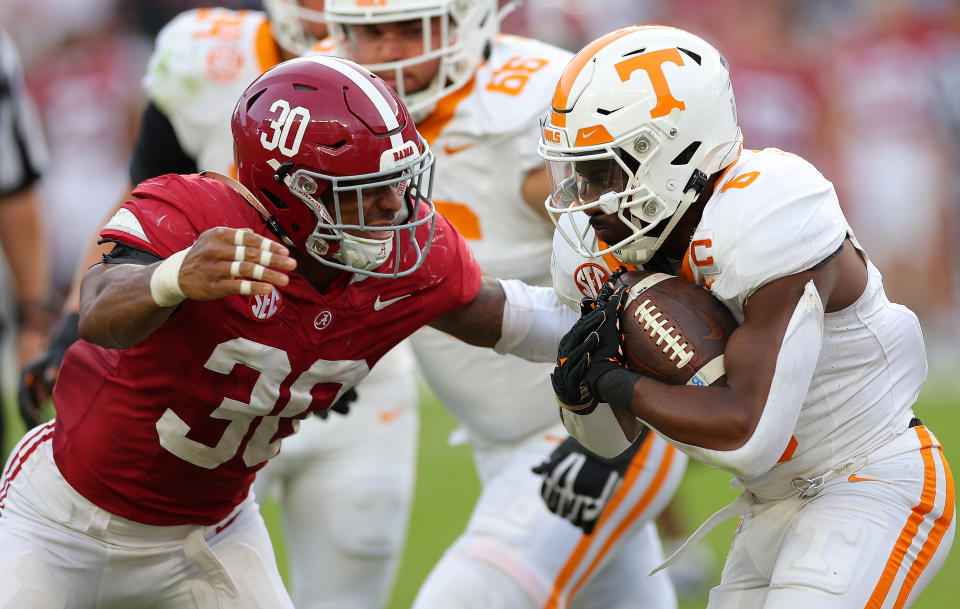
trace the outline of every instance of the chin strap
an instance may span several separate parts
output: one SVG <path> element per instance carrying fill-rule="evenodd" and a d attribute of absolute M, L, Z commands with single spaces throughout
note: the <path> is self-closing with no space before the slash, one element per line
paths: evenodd
<path fill-rule="evenodd" d="M 706 186 L 709 178 L 705 173 L 698 169 L 693 172 L 684 189 L 684 194 L 677 208 L 668 223 L 652 246 L 648 247 L 633 247 L 627 246 L 614 252 L 615 256 L 623 262 L 630 264 L 644 264 L 656 253 L 665 241 L 692 203 L 696 201 Z M 638 245 L 647 237 L 641 237 L 631 245 Z"/>
<path fill-rule="evenodd" d="M 284 244 L 291 248 L 295 248 L 294 244 L 276 220 L 256 197 L 242 184 L 236 180 L 228 176 L 212 171 L 204 171 L 199 175 L 216 180 L 228 186 L 244 198 L 250 205 L 256 209 L 274 234 L 282 240 Z"/>

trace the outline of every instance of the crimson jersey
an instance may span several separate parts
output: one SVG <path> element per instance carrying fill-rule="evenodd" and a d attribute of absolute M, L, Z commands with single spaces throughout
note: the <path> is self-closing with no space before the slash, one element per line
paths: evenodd
<path fill-rule="evenodd" d="M 223 519 L 245 496 L 257 470 L 280 450 L 280 439 L 295 432 L 300 420 L 311 411 L 327 409 L 341 393 L 359 382 L 386 352 L 428 321 L 471 302 L 479 290 L 480 271 L 462 237 L 439 215 L 430 250 L 422 267 L 408 277 L 389 279 L 344 275 L 344 280 L 322 295 L 297 273 L 288 284 L 267 297 L 235 295 L 209 301 L 187 300 L 149 337 L 129 349 L 108 350 L 80 340 L 66 352 L 54 393 L 57 415 L 53 456 L 67 481 L 86 498 L 117 515 L 139 522 L 158 525 L 213 524 Z M 100 235 L 166 257 L 191 245 L 202 231 L 219 226 L 252 228 L 255 232 L 273 239 L 257 211 L 227 186 L 209 177 L 168 175 L 143 182 Z M 428 237 L 429 226 L 418 228 L 421 243 Z M 413 256 L 409 243 L 399 254 Z"/>

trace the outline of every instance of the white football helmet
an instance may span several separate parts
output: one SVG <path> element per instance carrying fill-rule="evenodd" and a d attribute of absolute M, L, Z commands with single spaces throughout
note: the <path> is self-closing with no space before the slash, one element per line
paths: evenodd
<path fill-rule="evenodd" d="M 571 60 L 556 87 L 551 110 L 543 121 L 539 151 L 548 164 L 552 192 L 544 204 L 565 240 L 581 255 L 595 257 L 612 253 L 624 263 L 642 264 L 651 258 L 704 187 L 708 177 L 736 161 L 743 146 L 727 64 L 716 50 L 701 38 L 679 29 L 661 26 L 631 26 L 611 32 L 590 43 Z M 560 222 L 561 217 L 594 208 L 617 215 L 632 233 L 617 243 L 605 244 L 597 240 L 586 221 Z"/>
<path fill-rule="evenodd" d="M 263 0 L 263 5 L 269 16 L 274 37 L 283 48 L 292 53 L 299 55 L 305 54 L 313 48 L 321 38 L 326 36 L 326 27 L 322 3 L 316 2 L 309 8 L 302 6 L 301 0 Z"/>
<path fill-rule="evenodd" d="M 499 30 L 500 19 L 513 7 L 513 2 L 498 14 L 497 0 L 379 0 L 375 2 L 359 2 L 355 0 L 326 0 L 326 15 L 331 34 L 336 44 L 336 55 L 354 57 L 351 45 L 351 27 L 355 26 L 421 20 L 423 24 L 423 45 L 424 53 L 397 61 L 363 65 L 375 74 L 395 70 L 398 92 L 416 121 L 421 120 L 431 113 L 438 100 L 465 85 L 485 58 L 488 46 Z M 402 70 L 408 66 L 432 60 L 440 57 L 438 70 L 430 84 L 421 91 L 404 91 Z M 430 24 L 432 18 L 440 18 L 440 41 L 433 41 Z"/>

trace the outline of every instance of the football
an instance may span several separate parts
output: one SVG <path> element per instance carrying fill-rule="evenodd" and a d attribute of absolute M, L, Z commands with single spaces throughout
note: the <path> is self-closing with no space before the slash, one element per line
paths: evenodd
<path fill-rule="evenodd" d="M 725 381 L 723 355 L 727 340 L 738 324 L 729 310 L 706 290 L 677 276 L 646 271 L 631 271 L 621 276 L 620 282 L 631 287 L 629 297 L 620 315 L 621 330 L 627 368 L 663 382 L 678 385 L 723 385 Z"/>

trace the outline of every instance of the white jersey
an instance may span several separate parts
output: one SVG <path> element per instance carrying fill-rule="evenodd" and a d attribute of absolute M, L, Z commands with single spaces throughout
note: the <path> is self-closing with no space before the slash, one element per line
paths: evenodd
<path fill-rule="evenodd" d="M 234 108 L 243 91 L 260 74 L 280 61 L 277 45 L 273 37 L 266 14 L 260 11 L 237 11 L 219 8 L 206 8 L 186 11 L 176 16 L 160 32 L 143 81 L 143 86 L 149 98 L 168 118 L 184 152 L 195 159 L 199 170 L 210 170 L 231 175 L 233 166 L 233 148 L 230 124 Z"/>
<path fill-rule="evenodd" d="M 586 257 L 576 252 L 563 236 L 564 232 L 568 234 L 584 234 L 587 242 L 596 239 L 592 227 L 586 226 L 590 218 L 585 214 L 564 214 L 559 220 L 562 229 L 556 231 L 553 237 L 551 271 L 554 290 L 560 300 L 574 311 L 580 311 L 579 302 L 586 297 L 595 298 L 602 286 L 610 276 L 611 272 L 621 265 L 633 271 L 636 267 L 621 263 L 611 254 L 601 257 Z"/>
<path fill-rule="evenodd" d="M 676 490 L 688 458 L 652 433 L 634 457 L 627 475 L 591 536 L 549 512 L 538 492 L 544 479 L 530 469 L 547 458 L 566 434 L 558 419 L 558 409 L 549 376 L 554 364 L 533 363 L 466 344 L 426 327 L 411 338 L 419 365 L 441 402 L 458 419 L 473 447 L 474 460 L 483 489 L 464 532 L 450 547 L 419 590 L 413 608 L 498 606 L 523 608 L 550 607 L 628 607 L 641 597 L 648 608 L 676 608 L 675 594 L 665 574 L 638 578 L 662 558 L 653 520 Z M 546 110 L 570 53 L 535 40 L 503 35 L 496 38 L 490 55 L 470 83 L 440 101 L 434 112 L 417 126 L 438 158 L 433 198 L 439 212 L 448 218 L 467 239 L 484 273 L 549 286 L 553 225 L 524 201 L 520 188 L 529 172 L 544 166 L 537 152 L 540 118 Z"/>
<path fill-rule="evenodd" d="M 432 114 L 417 126 L 437 156 L 437 177 L 433 194 L 437 209 L 451 221 L 469 242 L 484 273 L 503 279 L 521 279 L 534 284 L 549 285 L 549 260 L 553 226 L 522 201 L 521 186 L 528 172 L 544 166 L 537 152 L 540 118 L 548 109 L 557 81 L 571 56 L 569 52 L 536 40 L 500 34 L 494 41 L 490 57 L 478 70 L 474 79 L 463 88 L 441 100 Z"/>
<path fill-rule="evenodd" d="M 904 432 L 913 415 L 912 406 L 926 377 L 927 368 L 919 322 L 911 311 L 886 299 L 879 270 L 867 260 L 868 278 L 866 289 L 855 303 L 840 311 L 825 314 L 822 351 L 792 437 L 778 464 L 765 474 L 742 483 L 759 497 L 776 498 L 794 493 L 789 481 L 795 476 L 812 477 L 865 454 Z M 684 260 L 684 275 L 709 289 L 742 322 L 744 304 L 753 292 L 768 282 L 811 268 L 835 253 L 847 237 L 859 248 L 843 215 L 832 185 L 811 165 L 799 157 L 774 149 L 744 151 L 737 162 L 722 176 L 703 213 Z"/>
<path fill-rule="evenodd" d="M 549 285 L 552 225 L 525 202 L 520 189 L 528 173 L 544 165 L 537 153 L 540 117 L 546 112 L 555 86 L 571 53 L 536 40 L 502 34 L 494 40 L 490 56 L 468 84 L 439 101 L 433 113 L 417 127 L 438 157 L 433 199 L 439 212 L 449 219 L 469 242 L 484 274 L 507 279 L 521 279 L 531 284 Z M 555 425 L 558 419 L 549 374 L 553 365 L 536 364 L 462 343 L 430 328 L 424 328 L 411 339 L 422 371 L 441 402 L 458 419 L 473 442 L 488 443 L 515 440 Z"/>

